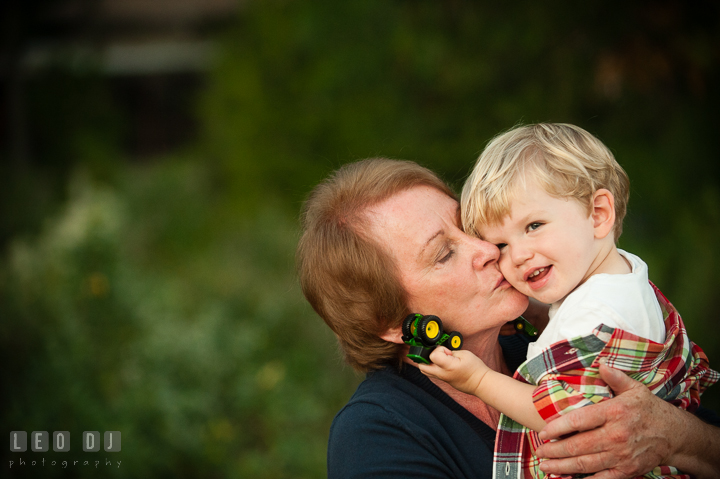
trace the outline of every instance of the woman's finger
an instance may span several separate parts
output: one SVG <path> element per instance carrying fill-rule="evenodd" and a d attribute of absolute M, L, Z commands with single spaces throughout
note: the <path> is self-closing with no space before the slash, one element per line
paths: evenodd
<path fill-rule="evenodd" d="M 621 371 L 610 367 L 603 363 L 599 367 L 599 372 L 600 376 L 612 390 L 615 395 L 618 395 L 635 388 L 646 388 L 643 384 L 631 378 Z"/>
<path fill-rule="evenodd" d="M 606 422 L 606 416 L 602 403 L 596 405 L 588 406 L 580 410 L 576 410 L 551 421 L 545 426 L 539 434 L 540 439 L 544 441 L 559 439 L 563 436 L 575 432 L 592 430 L 601 426 Z M 539 456 L 541 451 L 544 457 L 568 457 L 556 455 L 550 456 L 545 456 L 546 448 L 548 444 L 544 444 L 538 451 Z"/>

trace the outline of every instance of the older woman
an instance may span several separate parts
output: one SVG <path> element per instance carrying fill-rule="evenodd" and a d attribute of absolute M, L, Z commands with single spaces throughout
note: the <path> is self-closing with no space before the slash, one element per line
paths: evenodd
<path fill-rule="evenodd" d="M 453 193 L 434 173 L 411 162 L 371 159 L 344 166 L 314 189 L 304 208 L 302 236 L 297 251 L 298 268 L 303 291 L 311 305 L 336 334 L 349 365 L 368 375 L 347 405 L 338 413 L 331 428 L 328 455 L 329 478 L 374 477 L 485 477 L 491 474 L 495 434 L 499 413 L 474 397 L 463 394 L 444 383 L 426 378 L 405 357 L 407 349 L 402 340 L 401 322 L 409 312 L 438 315 L 448 329 L 463 332 L 464 345 L 496 370 L 509 374 L 524 360 L 527 340 L 520 336 L 499 336 L 502 327 L 528 309 L 528 299 L 506 283 L 497 266 L 499 252 L 494 245 L 464 234 L 459 225 L 459 205 Z M 660 400 L 622 374 L 606 369 L 602 375 L 619 395 L 615 398 L 570 414 L 548 424 L 542 436 L 549 440 L 576 431 L 586 431 L 567 439 L 545 444 L 538 452 L 548 458 L 542 468 L 553 473 L 602 472 L 595 477 L 620 478 L 641 474 L 660 464 L 670 463 L 697 476 L 713 477 L 720 468 L 720 430 Z"/>

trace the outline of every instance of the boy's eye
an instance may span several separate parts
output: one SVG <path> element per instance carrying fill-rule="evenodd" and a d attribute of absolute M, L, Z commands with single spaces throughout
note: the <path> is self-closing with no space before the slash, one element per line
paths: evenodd
<path fill-rule="evenodd" d="M 506 243 L 499 243 L 495 246 L 499 248 L 498 249 L 502 251 L 507 245 Z"/>
<path fill-rule="evenodd" d="M 539 228 L 544 223 L 537 222 L 533 222 L 528 225 L 527 228 L 528 231 L 533 231 Z"/>

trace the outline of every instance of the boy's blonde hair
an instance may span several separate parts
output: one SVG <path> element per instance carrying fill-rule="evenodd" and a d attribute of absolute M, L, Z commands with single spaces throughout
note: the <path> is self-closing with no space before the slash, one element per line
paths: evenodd
<path fill-rule="evenodd" d="M 497 224 L 510 212 L 510 203 L 527 178 L 533 178 L 549 195 L 561 198 L 573 197 L 586 207 L 590 216 L 592 210 L 591 197 L 599 189 L 605 188 L 613 194 L 615 205 L 614 241 L 620 237 L 629 195 L 629 178 L 608 148 L 600 141 L 582 128 L 568 124 L 541 123 L 517 127 L 495 137 L 483 151 L 463 188 L 461 196 L 462 224 L 468 234 L 479 236 L 478 226 Z"/>

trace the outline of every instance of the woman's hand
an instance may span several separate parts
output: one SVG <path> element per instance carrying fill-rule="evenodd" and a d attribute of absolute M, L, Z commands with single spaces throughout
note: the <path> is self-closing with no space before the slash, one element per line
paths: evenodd
<path fill-rule="evenodd" d="M 460 350 L 452 351 L 442 346 L 438 346 L 430 355 L 430 359 L 434 364 L 419 364 L 418 366 L 421 371 L 428 376 L 445 381 L 451 385 L 456 389 L 468 394 L 476 394 L 485 375 L 490 369 L 485 363 L 474 354 L 466 350 Z"/>
<path fill-rule="evenodd" d="M 542 440 L 557 440 L 538 447 L 537 456 L 547 458 L 539 467 L 547 473 L 561 474 L 584 473 L 597 473 L 591 478 L 600 479 L 616 479 L 636 477 L 650 471 L 658 465 L 671 465 L 686 473 L 694 474 L 698 477 L 715 477 L 720 467 L 720 430 L 705 423 L 686 411 L 677 408 L 655 396 L 642 384 L 633 380 L 620 371 L 601 365 L 599 374 L 615 393 L 616 397 L 598 404 L 573 411 L 549 423 L 539 434 Z M 562 436 L 575 432 L 579 433 L 563 440 Z"/>

